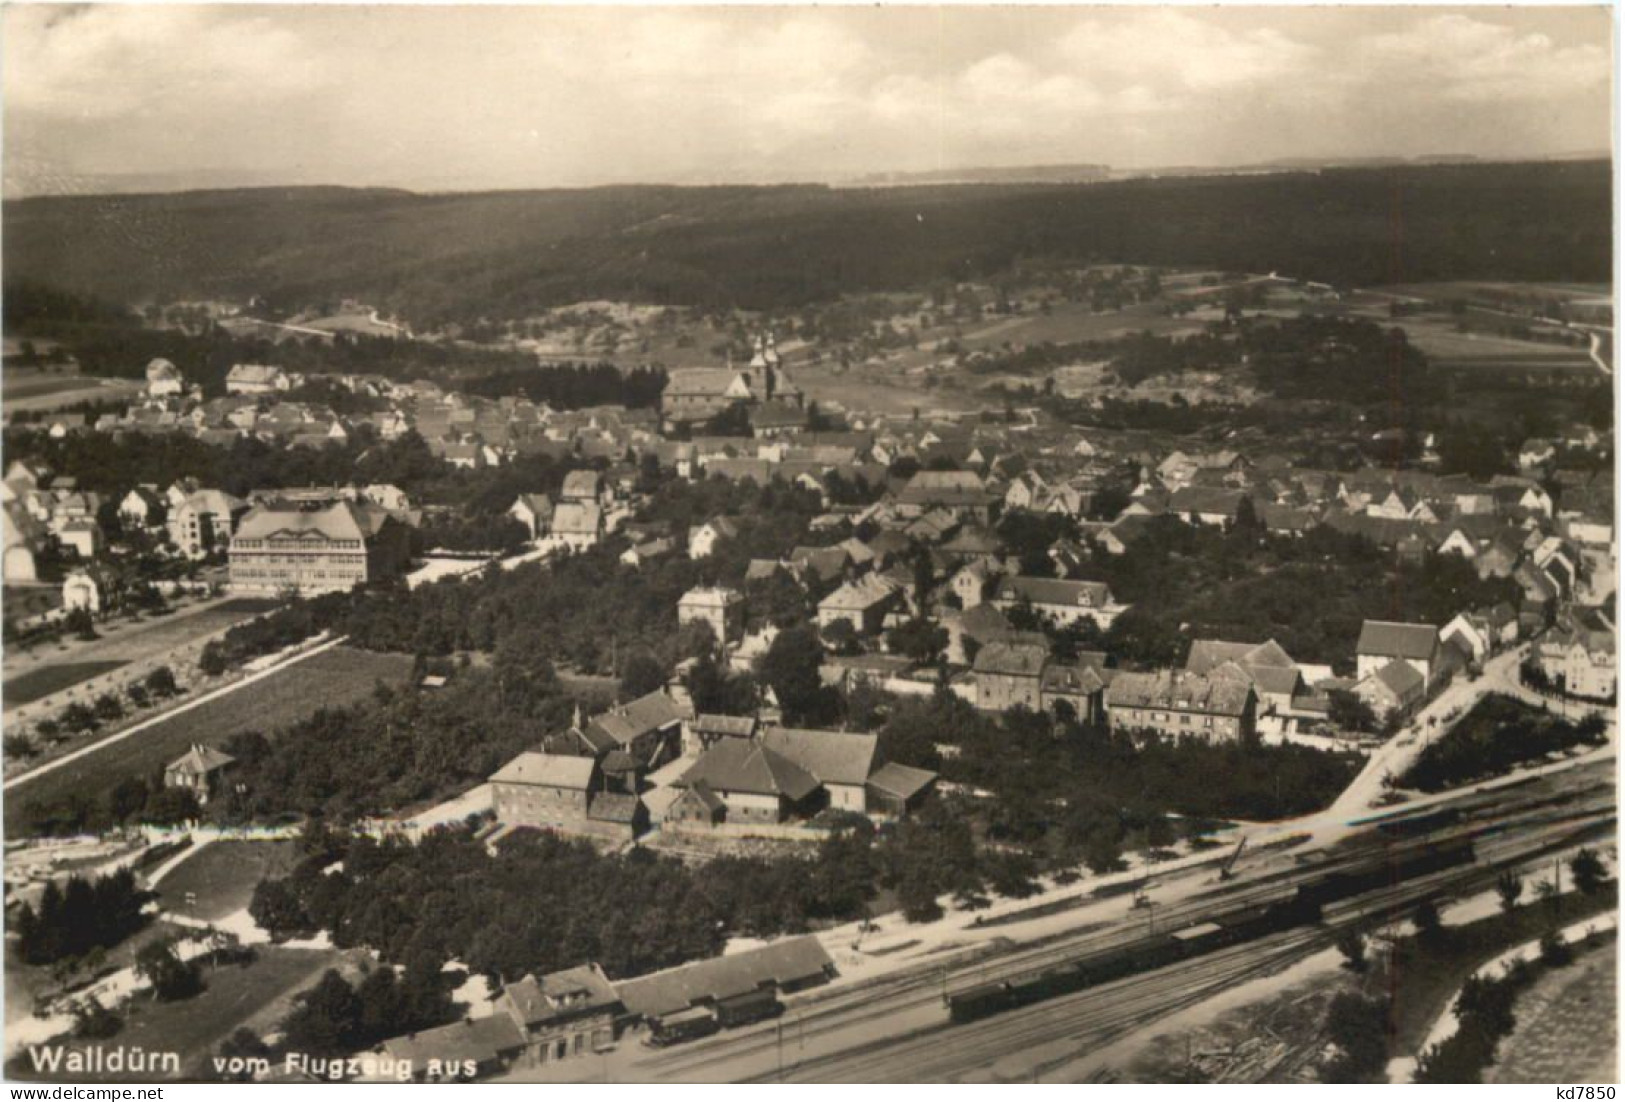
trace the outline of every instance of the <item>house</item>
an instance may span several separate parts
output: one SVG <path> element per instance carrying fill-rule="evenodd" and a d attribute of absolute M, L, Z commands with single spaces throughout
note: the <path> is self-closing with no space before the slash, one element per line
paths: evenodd
<path fill-rule="evenodd" d="M 480 1018 L 463 1018 L 445 1025 L 385 1040 L 372 1050 L 396 1068 L 407 1068 L 413 1081 L 423 1083 L 464 1082 L 506 1071 L 525 1049 L 524 1034 L 508 1014 L 494 1014 Z M 400 1081 L 395 1076 L 387 1081 Z"/>
<path fill-rule="evenodd" d="M 1103 716 L 1104 690 L 1114 672 L 1104 667 L 1104 654 L 1097 652 L 1089 655 L 1080 655 L 1078 660 L 1071 663 L 1052 661 L 1045 664 L 1040 685 L 1040 704 L 1043 711 L 1053 714 L 1058 704 L 1064 703 L 1079 722 L 1095 724 Z"/>
<path fill-rule="evenodd" d="M 757 718 L 750 716 L 739 716 L 712 714 L 697 714 L 685 731 L 684 754 L 694 756 L 724 738 L 752 739 L 757 731 Z"/>
<path fill-rule="evenodd" d="M 319 508 L 305 509 L 277 504 L 257 506 L 244 516 L 229 544 L 230 584 L 234 590 L 273 593 L 291 592 L 310 593 L 337 592 L 401 575 L 410 563 L 410 528 L 380 506 L 341 500 Z"/>
<path fill-rule="evenodd" d="M 1455 640 L 1473 662 L 1480 662 L 1509 643 L 1517 640 L 1517 619 L 1509 606 L 1502 604 L 1492 609 L 1481 611 L 1468 611 L 1460 613 L 1439 630 L 1440 645 Z"/>
<path fill-rule="evenodd" d="M 1615 639 L 1612 627 L 1592 627 L 1570 616 L 1567 623 L 1556 626 L 1536 643 L 1534 658 L 1547 677 L 1569 694 L 1599 700 L 1612 700 L 1617 690 L 1617 668 Z"/>
<path fill-rule="evenodd" d="M 69 573 L 62 586 L 62 608 L 67 611 L 83 610 L 93 614 L 101 611 L 103 606 L 103 590 L 96 577 L 87 571 L 80 570 Z"/>
<path fill-rule="evenodd" d="M 567 502 L 601 502 L 603 495 L 603 483 L 601 475 L 596 470 L 571 470 L 564 478 L 560 493 L 561 500 Z"/>
<path fill-rule="evenodd" d="M 216 749 L 199 744 L 193 744 L 184 755 L 166 765 L 164 772 L 164 787 L 182 789 L 192 793 L 200 806 L 206 804 L 212 796 L 218 794 L 225 773 L 235 762 L 234 758 Z"/>
<path fill-rule="evenodd" d="M 1297 664 L 1278 643 L 1271 639 L 1261 644 L 1242 643 L 1219 640 L 1200 639 L 1193 641 L 1184 667 L 1189 672 L 1204 676 L 1238 679 L 1251 686 L 1257 697 L 1257 722 L 1260 731 L 1271 734 L 1287 732 L 1302 715 L 1297 699 L 1305 693 L 1305 680 Z"/>
<path fill-rule="evenodd" d="M 676 784 L 695 793 L 691 799 L 680 797 L 666 811 L 667 822 L 755 824 L 777 824 L 792 818 L 810 818 L 823 808 L 826 797 L 821 783 L 800 765 L 755 739 L 722 738 L 704 751 Z"/>
<path fill-rule="evenodd" d="M 1001 712 L 1020 707 L 1033 711 L 1042 710 L 1042 677 L 1050 656 L 1047 646 L 1025 643 L 994 641 L 980 648 L 976 655 L 973 670 L 976 688 L 976 705 L 981 710 Z"/>
<path fill-rule="evenodd" d="M 293 378 L 280 367 L 260 364 L 234 364 L 228 372 L 225 383 L 227 394 L 260 395 L 289 391 L 295 384 Z"/>
<path fill-rule="evenodd" d="M 1426 685 L 1424 677 L 1412 663 L 1396 657 L 1379 669 L 1360 679 L 1352 691 L 1383 721 L 1412 707 L 1424 697 Z"/>
<path fill-rule="evenodd" d="M 883 626 L 886 614 L 899 602 L 900 592 L 888 581 L 874 574 L 867 574 L 857 580 L 845 583 L 818 603 L 817 622 L 821 629 L 827 629 L 838 621 L 846 619 L 859 634 L 870 635 L 879 632 Z"/>
<path fill-rule="evenodd" d="M 1368 620 L 1363 623 L 1356 650 L 1357 662 L 1357 679 L 1362 681 L 1397 659 L 1407 662 L 1420 674 L 1425 686 L 1433 681 L 1439 641 L 1439 630 L 1432 625 Z"/>
<path fill-rule="evenodd" d="M 1185 486 L 1176 490 L 1170 495 L 1167 506 L 1167 512 L 1191 523 L 1212 526 L 1221 526 L 1234 523 L 1244 495 L 1241 491 L 1202 486 Z"/>
<path fill-rule="evenodd" d="M 155 358 L 147 364 L 145 371 L 146 383 L 144 393 L 147 398 L 156 399 L 177 396 L 183 393 L 185 386 L 184 379 L 179 369 L 171 362 L 162 358 Z"/>
<path fill-rule="evenodd" d="M 877 735 L 818 730 L 773 727 L 760 736 L 761 747 L 780 755 L 804 769 L 823 786 L 827 808 L 865 814 L 868 810 L 866 787 L 877 762 Z"/>
<path fill-rule="evenodd" d="M 38 580 L 38 557 L 45 549 L 46 531 L 43 524 L 30 514 L 21 502 L 5 502 L 0 528 L 3 532 L 3 577 L 5 582 L 32 582 Z"/>
<path fill-rule="evenodd" d="M 547 494 L 523 493 L 518 495 L 507 514 L 526 526 L 532 540 L 538 539 L 548 534 L 550 530 L 554 508 L 553 502 Z"/>
<path fill-rule="evenodd" d="M 80 560 L 87 561 L 96 557 L 103 545 L 103 534 L 96 521 L 88 519 L 76 519 L 55 526 L 53 533 L 58 544 L 65 549 L 71 550 Z"/>
<path fill-rule="evenodd" d="M 598 762 L 594 758 L 526 751 L 510 761 L 490 778 L 493 804 L 497 820 L 505 824 L 538 827 L 558 827 L 575 825 L 586 819 L 592 791 L 599 778 Z"/>
<path fill-rule="evenodd" d="M 688 368 L 671 371 L 661 397 L 661 414 L 666 426 L 692 425 L 708 421 L 735 407 L 751 404 L 756 398 L 747 375 L 734 369 Z"/>
<path fill-rule="evenodd" d="M 1068 625 L 1084 619 L 1092 620 L 1101 630 L 1106 630 L 1127 607 L 1116 603 L 1106 583 L 1019 575 L 1001 577 L 997 583 L 991 604 L 1006 613 L 1020 606 L 1029 605 L 1034 611 L 1060 625 Z"/>
<path fill-rule="evenodd" d="M 604 521 L 601 507 L 595 503 L 570 501 L 558 503 L 554 509 L 552 520 L 552 537 L 573 551 L 583 551 L 595 545 L 602 539 L 604 532 Z"/>
<path fill-rule="evenodd" d="M 594 1054 L 610 1047 L 615 1041 L 615 1024 L 623 1009 L 622 998 L 597 964 L 588 964 L 536 977 L 532 975 L 506 987 L 497 1001 L 494 1016 L 505 1018 L 519 1029 L 524 1050 L 519 1063 L 534 1067 Z"/>
<path fill-rule="evenodd" d="M 617 992 L 628 1014 L 651 1022 L 694 1011 L 726 1009 L 741 1000 L 755 998 L 765 994 L 776 997 L 825 983 L 837 974 L 833 962 L 815 934 L 772 941 L 762 947 L 729 954 L 638 977 L 617 983 Z"/>
<path fill-rule="evenodd" d="M 1527 473 L 1540 473 L 1556 459 L 1556 448 L 1551 440 L 1540 438 L 1529 438 L 1520 448 L 1517 459 L 1519 470 Z"/>
<path fill-rule="evenodd" d="M 1105 704 L 1109 726 L 1116 731 L 1151 731 L 1166 737 L 1194 737 L 1209 741 L 1250 741 L 1256 736 L 1256 695 L 1251 685 L 1237 679 L 1204 676 L 1181 670 L 1162 670 L 1148 673 L 1118 672 L 1105 691 Z"/>
<path fill-rule="evenodd" d="M 156 526 L 164 516 L 165 509 L 163 501 L 156 489 L 143 486 L 139 486 L 130 490 L 119 503 L 118 510 L 120 521 L 126 528 L 147 528 Z"/>
<path fill-rule="evenodd" d="M 895 763 L 886 763 L 870 775 L 865 783 L 867 808 L 870 815 L 901 820 L 917 810 L 929 797 L 935 786 L 937 775 L 929 771 Z"/>
<path fill-rule="evenodd" d="M 225 547 L 231 539 L 238 522 L 249 510 L 248 502 L 219 490 L 201 489 L 187 495 L 169 510 L 166 525 L 169 540 L 184 556 L 200 559 L 216 549 Z"/>
<path fill-rule="evenodd" d="M 721 587 L 697 587 L 686 592 L 678 602 L 678 623 L 702 622 L 709 625 L 716 642 L 729 643 L 742 633 L 744 624 L 744 596 L 737 591 Z"/>
<path fill-rule="evenodd" d="M 963 520 L 973 519 L 984 525 L 990 522 L 995 496 L 989 492 L 981 476 L 971 471 L 947 470 L 924 470 L 916 473 L 895 499 L 899 514 L 906 517 L 915 517 L 936 509 L 944 510 Z"/>
<path fill-rule="evenodd" d="M 614 707 L 596 716 L 584 728 L 578 725 L 570 732 L 578 752 L 602 759 L 617 749 L 626 753 L 644 770 L 652 770 L 677 755 L 682 746 L 684 726 L 690 717 L 690 710 L 681 705 L 664 691 L 657 690 L 644 696 Z"/>
<path fill-rule="evenodd" d="M 689 530 L 688 552 L 691 558 L 706 558 L 713 554 L 718 540 L 737 538 L 740 530 L 735 521 L 727 517 L 717 517 Z"/>
<path fill-rule="evenodd" d="M 955 595 L 961 608 L 968 610 L 983 604 L 994 578 L 999 576 L 990 561 L 986 559 L 977 559 L 971 561 L 954 573 L 948 584 L 949 591 Z"/>
<path fill-rule="evenodd" d="M 632 544 L 618 558 L 621 563 L 639 568 L 655 559 L 671 554 L 675 551 L 675 542 L 669 538 L 655 538 Z"/>

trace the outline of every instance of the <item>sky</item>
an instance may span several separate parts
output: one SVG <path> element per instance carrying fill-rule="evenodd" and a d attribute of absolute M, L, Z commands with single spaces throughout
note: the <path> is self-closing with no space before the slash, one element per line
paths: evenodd
<path fill-rule="evenodd" d="M 1123 168 L 1238 165 L 1278 159 L 1467 154 L 1508 160 L 1611 148 L 1611 25 L 1606 7 L 777 7 L 219 6 L 9 4 L 2 10 L 5 194 L 312 183 L 462 190 L 651 182 L 696 183 L 848 180 L 868 174 L 998 166 L 1098 163 Z"/>

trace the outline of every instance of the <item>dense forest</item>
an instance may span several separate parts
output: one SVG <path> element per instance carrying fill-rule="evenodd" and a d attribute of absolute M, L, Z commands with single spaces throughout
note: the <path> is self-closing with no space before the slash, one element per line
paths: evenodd
<path fill-rule="evenodd" d="M 439 195 L 329 188 L 286 188 L 158 195 L 34 198 L 5 203 L 7 275 L 129 303 L 220 297 L 300 304 L 344 296 L 359 297 L 422 328 L 531 314 L 546 307 L 597 298 L 770 310 L 833 299 L 847 293 L 914 288 L 935 280 L 986 278 L 1020 263 L 1123 262 L 1288 274 L 1342 285 L 1449 279 L 1606 281 L 1609 277 L 1610 167 L 1597 161 L 1536 164 L 1405 166 L 1231 177 L 1147 179 L 1097 184 L 837 189 L 816 186 L 695 188 L 651 187 Z"/>

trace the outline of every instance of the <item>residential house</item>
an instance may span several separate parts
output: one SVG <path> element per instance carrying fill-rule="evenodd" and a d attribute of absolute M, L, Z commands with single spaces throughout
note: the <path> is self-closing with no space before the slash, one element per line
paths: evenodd
<path fill-rule="evenodd" d="M 191 792 L 201 807 L 220 792 L 225 772 L 236 762 L 233 757 L 218 750 L 201 744 L 193 744 L 184 755 L 166 765 L 164 771 L 164 787 L 177 788 Z"/>
<path fill-rule="evenodd" d="M 156 526 L 164 516 L 165 508 L 162 499 L 154 487 L 138 486 L 129 491 L 120 502 L 118 509 L 121 524 L 127 528 L 148 528 Z"/>
<path fill-rule="evenodd" d="M 697 559 L 710 557 L 714 552 L 717 544 L 720 540 L 737 538 L 740 530 L 737 524 L 731 517 L 716 517 L 689 530 L 688 551 L 691 558 Z"/>
<path fill-rule="evenodd" d="M 804 767 L 755 739 L 722 738 L 705 750 L 677 783 L 688 791 L 673 802 L 666 812 L 666 820 L 696 824 L 723 822 L 735 824 L 776 824 L 792 818 L 809 818 L 824 808 L 827 797 L 820 782 Z"/>
<path fill-rule="evenodd" d="M 493 805 L 497 820 L 505 824 L 543 828 L 578 826 L 586 819 L 591 795 L 599 779 L 598 763 L 594 758 L 526 751 L 510 761 L 490 778 Z"/>
<path fill-rule="evenodd" d="M 150 399 L 159 399 L 181 395 L 186 387 L 181 371 L 171 362 L 161 358 L 156 358 L 148 362 L 145 370 L 146 384 L 143 395 Z"/>
<path fill-rule="evenodd" d="M 228 372 L 225 383 L 227 394 L 258 395 L 271 394 L 288 391 L 296 385 L 294 378 L 280 367 L 260 364 L 235 364 Z"/>
<path fill-rule="evenodd" d="M 597 544 L 604 536 L 604 520 L 601 507 L 593 503 L 575 501 L 558 503 L 554 509 L 551 528 L 552 537 L 574 552 L 583 551 Z"/>
<path fill-rule="evenodd" d="M 1050 657 L 1047 646 L 1025 643 L 995 641 L 982 646 L 977 652 L 973 666 L 977 707 L 983 710 L 1001 712 L 1020 707 L 1033 711 L 1042 711 L 1043 674 Z"/>
<path fill-rule="evenodd" d="M 679 600 L 678 609 L 679 625 L 701 621 L 709 626 L 716 641 L 720 643 L 730 643 L 742 633 L 744 624 L 744 596 L 737 591 L 722 587 L 697 587 L 686 592 Z"/>
<path fill-rule="evenodd" d="M 1415 665 L 1401 658 L 1394 658 L 1380 668 L 1361 678 L 1351 691 L 1370 708 L 1380 721 L 1384 721 L 1411 708 L 1425 696 L 1426 681 Z"/>
<path fill-rule="evenodd" d="M 562 485 L 560 495 L 562 501 L 569 502 L 604 503 L 604 490 L 602 477 L 598 471 L 582 469 L 571 471 L 565 475 Z"/>
<path fill-rule="evenodd" d="M 1568 694 L 1599 700 L 1613 700 L 1617 690 L 1617 656 L 1613 627 L 1604 620 L 1596 627 L 1577 617 L 1569 617 L 1546 634 L 1536 643 L 1534 658 L 1543 671 L 1554 683 L 1560 683 Z"/>
<path fill-rule="evenodd" d="M 761 735 L 759 741 L 764 749 L 779 754 L 804 769 L 822 785 L 827 808 L 863 814 L 868 811 L 866 786 L 877 764 L 878 740 L 876 735 L 831 731 L 773 727 Z"/>
<path fill-rule="evenodd" d="M 1103 582 L 1023 576 L 1004 576 L 997 581 L 992 602 L 995 607 L 1007 613 L 1020 606 L 1029 605 L 1035 612 L 1062 626 L 1086 619 L 1092 620 L 1102 631 L 1108 629 L 1116 617 L 1128 608 L 1115 602 L 1107 584 Z"/>
<path fill-rule="evenodd" d="M 171 505 L 167 518 L 168 540 L 185 556 L 197 559 L 229 544 L 238 522 L 249 510 L 248 502 L 219 490 L 201 489 L 187 495 L 177 504 Z"/>
<path fill-rule="evenodd" d="M 1105 689 L 1105 705 L 1109 724 L 1113 730 L 1128 731 L 1148 730 L 1167 737 L 1194 737 L 1209 741 L 1251 741 L 1256 735 L 1256 695 L 1250 683 L 1226 677 L 1208 677 L 1181 670 L 1162 670 L 1149 673 L 1119 672 Z"/>
<path fill-rule="evenodd" d="M 881 631 L 886 616 L 900 601 L 900 591 L 888 581 L 874 574 L 866 574 L 857 580 L 845 583 L 818 603 L 817 622 L 821 629 L 826 629 L 841 620 L 847 620 L 859 634 L 871 635 Z"/>
<path fill-rule="evenodd" d="M 550 530 L 554 508 L 551 498 L 547 494 L 533 493 L 523 493 L 518 495 L 508 514 L 526 527 L 531 539 L 538 539 L 548 534 Z"/>
<path fill-rule="evenodd" d="M 1363 623 L 1356 650 L 1358 679 L 1363 680 L 1398 659 L 1410 664 L 1421 676 L 1425 686 L 1433 681 L 1439 641 L 1439 631 L 1434 625 L 1368 620 Z"/>

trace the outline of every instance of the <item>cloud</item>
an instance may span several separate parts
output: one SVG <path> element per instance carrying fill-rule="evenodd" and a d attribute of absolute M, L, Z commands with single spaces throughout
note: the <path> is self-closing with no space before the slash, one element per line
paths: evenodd
<path fill-rule="evenodd" d="M 328 83 L 318 53 L 306 49 L 299 35 L 268 14 L 177 6 L 98 6 L 64 9 L 43 5 L 12 5 L 5 10 L 4 87 L 7 109 L 83 119 L 102 119 L 183 111 L 205 99 L 215 112 L 230 104 L 311 93 Z"/>
<path fill-rule="evenodd" d="M 416 185 L 456 178 L 465 186 L 539 186 L 623 180 L 819 179 L 846 173 L 954 165 L 1096 161 L 1124 165 L 1225 162 L 1284 156 L 1455 150 L 1549 152 L 1608 141 L 1608 19 L 1512 10 L 975 7 L 803 8 L 629 8 L 340 5 L 193 7 L 118 5 L 77 8 L 13 5 L 3 11 L 7 141 L 43 167 L 95 172 L 246 168 L 338 182 Z"/>
<path fill-rule="evenodd" d="M 1548 99 L 1607 88 L 1612 74 L 1609 49 L 1596 43 L 1560 45 L 1543 32 L 1520 33 L 1512 28 L 1451 12 L 1432 17 L 1402 31 L 1375 34 L 1358 40 L 1351 51 L 1352 70 L 1370 84 L 1390 87 L 1397 83 L 1428 86 L 1436 96 L 1471 102 Z"/>

